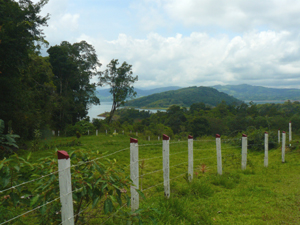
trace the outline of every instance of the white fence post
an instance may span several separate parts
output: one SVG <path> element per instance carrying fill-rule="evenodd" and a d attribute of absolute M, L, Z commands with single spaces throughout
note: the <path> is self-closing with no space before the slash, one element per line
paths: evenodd
<path fill-rule="evenodd" d="M 241 168 L 243 170 L 245 170 L 247 165 L 247 136 L 248 135 L 244 134 L 242 136 L 242 161 L 241 165 L 242 163 Z"/>
<path fill-rule="evenodd" d="M 286 138 L 286 134 L 284 130 L 282 133 L 282 163 L 286 162 L 285 161 L 285 148 Z"/>
<path fill-rule="evenodd" d="M 150 136 L 148 136 L 148 141 L 150 141 Z"/>
<path fill-rule="evenodd" d="M 96 136 L 98 136 L 98 130 L 96 130 Z"/>
<path fill-rule="evenodd" d="M 164 185 L 164 193 L 165 197 L 169 198 L 170 196 L 170 179 L 169 172 L 170 174 L 169 163 L 169 139 L 170 139 L 167 135 L 163 134 L 163 167 Z"/>
<path fill-rule="evenodd" d="M 160 136 L 158 136 L 158 142 L 160 140 Z"/>
<path fill-rule="evenodd" d="M 221 139 L 219 134 L 216 134 L 216 144 L 217 160 L 217 166 L 218 174 L 221 175 L 222 175 L 222 162 L 221 147 Z"/>
<path fill-rule="evenodd" d="M 58 155 L 58 161 L 59 179 L 60 197 L 60 201 L 62 206 L 61 210 L 62 224 L 65 225 L 74 225 L 74 217 L 73 206 L 72 191 L 71 178 L 70 163 L 70 159 L 68 153 L 65 151 L 57 151 Z"/>
<path fill-rule="evenodd" d="M 139 166 L 138 147 L 138 140 L 133 138 L 130 138 L 130 175 L 131 179 L 133 182 L 133 186 L 131 186 L 131 209 L 132 211 L 136 211 L 139 207 L 139 195 L 136 189 L 139 189 Z"/>
<path fill-rule="evenodd" d="M 114 132 L 115 133 L 117 133 L 115 129 Z"/>
<path fill-rule="evenodd" d="M 52 135 L 55 136 L 55 132 L 56 131 L 52 130 Z"/>
<path fill-rule="evenodd" d="M 138 136 L 138 132 L 136 132 L 136 136 Z"/>
<path fill-rule="evenodd" d="M 190 182 L 193 178 L 193 136 L 189 135 L 188 136 L 188 178 Z"/>
<path fill-rule="evenodd" d="M 269 133 L 265 132 L 265 139 L 264 143 L 265 141 L 265 145 L 264 148 L 265 146 L 265 150 L 264 165 L 266 167 L 268 167 L 268 134 Z"/>
<path fill-rule="evenodd" d="M 292 140 L 292 124 L 290 120 L 289 125 L 289 142 L 293 141 Z"/>
<path fill-rule="evenodd" d="M 278 144 L 280 144 L 280 129 L 278 129 Z"/>

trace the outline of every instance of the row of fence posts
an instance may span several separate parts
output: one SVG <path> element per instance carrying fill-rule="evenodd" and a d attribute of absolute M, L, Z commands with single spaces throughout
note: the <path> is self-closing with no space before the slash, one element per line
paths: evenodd
<path fill-rule="evenodd" d="M 61 212 L 63 225 L 73 225 L 74 223 L 73 201 L 72 196 L 71 176 L 70 165 L 71 165 L 69 156 L 66 151 L 58 151 L 58 163 L 59 177 L 60 197 L 62 208 Z M 139 208 L 139 195 L 136 189 L 139 189 L 139 163 L 138 140 L 130 137 L 130 176 L 133 183 L 131 187 L 131 210 L 134 211 Z M 162 149 L 163 153 L 163 164 L 164 194 L 168 199 L 170 196 L 170 181 L 169 144 L 170 138 L 164 134 L 163 137 L 163 145 Z M 193 138 L 190 134 L 188 137 L 188 178 L 191 182 L 193 178 Z M 222 163 L 221 142 L 221 138 L 219 134 L 216 134 L 217 173 L 222 176 Z M 242 150 L 241 169 L 245 171 L 247 164 L 247 135 L 243 134 L 242 137 Z M 265 132 L 264 140 L 265 144 L 264 166 L 268 167 L 268 133 Z M 286 134 L 283 130 L 282 135 L 282 162 L 285 163 L 285 152 Z M 291 141 L 291 134 L 289 137 Z"/>
<path fill-rule="evenodd" d="M 289 125 L 289 142 L 293 141 L 292 140 L 292 124 L 290 120 Z M 281 140 L 280 134 L 280 132 L 281 134 L 280 129 L 278 129 L 278 143 L 280 143 L 280 138 Z M 52 135 L 55 136 L 55 132 L 56 131 L 52 130 Z M 60 132 L 58 129 L 57 134 L 59 136 L 60 136 Z M 96 136 L 98 136 L 98 130 L 96 130 Z M 106 130 L 105 132 L 107 136 L 108 132 L 108 131 Z M 148 136 L 148 141 L 150 141 L 150 136 Z M 88 129 L 88 134 L 89 136 L 90 132 Z M 122 132 L 123 136 L 124 134 L 124 129 Z M 136 136 L 138 136 L 138 132 L 136 132 Z M 158 140 L 160 140 L 160 136 L 158 136 Z M 116 133 L 116 130 L 114 130 L 114 133 Z M 130 131 L 130 134 L 132 134 L 132 131 Z"/>

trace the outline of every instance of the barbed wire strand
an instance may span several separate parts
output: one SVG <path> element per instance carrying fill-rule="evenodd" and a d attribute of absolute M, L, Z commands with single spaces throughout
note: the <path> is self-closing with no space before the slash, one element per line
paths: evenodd
<path fill-rule="evenodd" d="M 0 194 L 6 191 L 17 188 L 17 187 L 22 186 L 26 184 L 31 183 L 38 180 L 42 179 L 60 172 L 60 171 L 64 171 L 62 170 L 58 171 L 56 171 L 46 175 L 42 175 L 41 177 L 25 182 L 22 183 L 11 187 L 3 190 L 1 192 L 0 190 Z"/>
<path fill-rule="evenodd" d="M 64 195 L 60 197 L 54 199 L 49 202 L 47 202 L 44 204 L 35 208 L 24 213 L 19 215 L 4 222 L 0 224 L 1 225 L 5 224 L 18 218 L 34 211 L 55 201 L 56 201 L 62 197 L 64 197 L 74 192 L 81 190 L 83 188 L 78 188 L 80 189 L 75 189 L 74 191 L 67 193 Z"/>
<path fill-rule="evenodd" d="M 73 218 L 74 218 L 80 214 L 88 209 L 88 207 L 86 207 L 86 208 L 80 211 L 80 212 L 73 216 L 61 222 L 60 225 L 67 221 L 68 221 Z"/>
<path fill-rule="evenodd" d="M 102 223 L 101 224 L 101 225 L 106 223 L 109 219 L 119 212 L 125 205 L 126 207 L 126 202 L 124 205 L 117 210 L 114 214 L 107 218 L 107 220 L 106 220 Z"/>

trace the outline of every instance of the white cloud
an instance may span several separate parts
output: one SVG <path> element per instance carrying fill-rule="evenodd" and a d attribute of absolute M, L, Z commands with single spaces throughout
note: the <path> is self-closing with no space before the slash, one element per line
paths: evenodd
<path fill-rule="evenodd" d="M 163 37 L 156 33 L 150 33 L 146 39 L 135 39 L 124 34 L 120 34 L 117 40 L 109 41 L 88 38 L 89 42 L 94 45 L 104 66 L 113 58 L 118 58 L 120 62 L 125 61 L 133 65 L 134 73 L 139 75 L 139 79 L 138 86 L 148 86 L 152 85 L 161 86 L 168 86 L 172 85 L 185 86 L 205 86 L 219 84 L 236 84 L 245 83 L 257 85 L 258 84 L 268 86 L 292 86 L 297 87 L 300 82 L 300 60 L 299 39 L 293 39 L 293 34 L 287 31 L 277 32 L 272 31 L 256 32 L 253 31 L 231 39 L 224 35 L 217 38 L 212 37 L 205 33 L 193 33 L 189 36 L 185 37 L 179 34 L 173 37 Z M 290 78 L 285 82 L 281 81 L 286 78 Z"/>
<path fill-rule="evenodd" d="M 300 22 L 299 14 L 300 8 L 300 1 L 296 0 L 266 0 L 268 1 L 256 0 L 247 1 L 239 0 L 176 0 L 143 0 L 138 4 L 140 11 L 144 11 L 144 8 L 151 6 L 151 10 L 147 13 L 143 13 L 141 16 L 141 21 L 152 15 L 151 11 L 160 12 L 160 18 L 166 13 L 170 18 L 169 23 L 174 24 L 175 21 L 186 26 L 202 26 L 206 27 L 215 26 L 235 31 L 242 32 L 256 28 L 266 27 L 270 29 L 298 29 Z M 157 26 L 165 26 L 165 20 L 162 24 L 156 22 Z"/>

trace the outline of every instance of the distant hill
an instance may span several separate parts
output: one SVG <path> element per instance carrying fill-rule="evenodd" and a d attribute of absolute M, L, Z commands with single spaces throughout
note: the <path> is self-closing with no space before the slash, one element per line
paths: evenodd
<path fill-rule="evenodd" d="M 224 100 L 228 104 L 236 103 L 238 104 L 242 102 L 235 98 L 210 87 L 198 87 L 194 86 L 196 87 L 191 87 L 168 91 L 154 94 L 136 99 L 127 102 L 125 106 L 130 106 L 142 108 L 167 108 L 172 105 L 178 105 L 182 106 L 187 107 L 194 103 L 202 102 L 211 106 L 215 106 Z"/>
<path fill-rule="evenodd" d="M 213 86 L 213 88 L 217 89 L 217 90 L 228 94 L 238 99 L 243 100 L 261 101 L 268 100 L 275 100 L 273 101 L 280 100 L 300 100 L 300 89 L 286 89 L 272 88 L 268 88 L 260 86 L 253 86 L 245 84 L 240 84 L 242 85 L 223 85 L 225 86 L 219 85 Z"/>
<path fill-rule="evenodd" d="M 171 90 L 177 90 L 181 88 L 182 87 L 174 86 L 168 86 L 170 87 L 165 87 L 152 89 L 148 90 L 136 88 L 133 89 L 137 92 L 137 94 L 136 98 L 137 98 L 150 95 L 152 94 L 159 93 Z M 112 101 L 111 97 L 111 93 L 108 91 L 111 89 L 100 89 L 96 90 L 96 95 L 100 100 L 101 101 Z"/>

